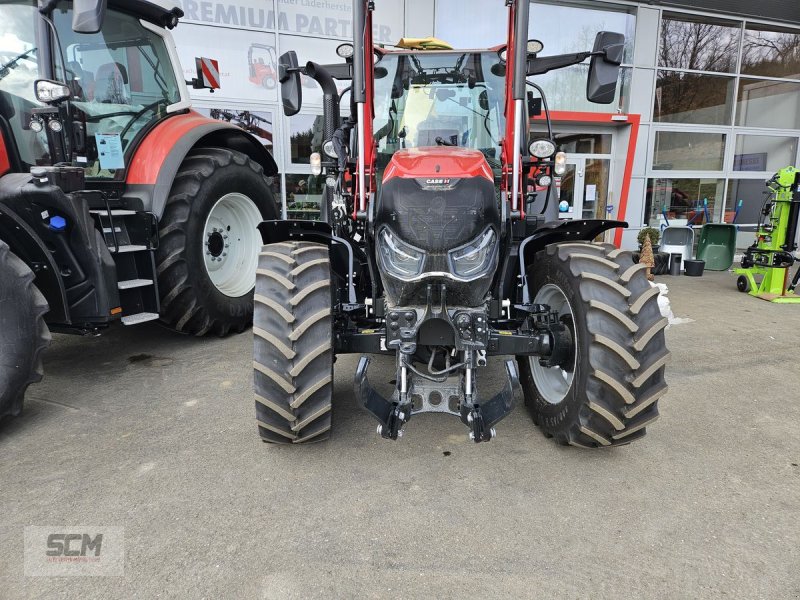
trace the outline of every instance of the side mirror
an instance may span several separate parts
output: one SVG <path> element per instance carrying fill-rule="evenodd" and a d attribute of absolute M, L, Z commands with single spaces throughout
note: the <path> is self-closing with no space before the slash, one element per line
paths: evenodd
<path fill-rule="evenodd" d="M 602 104 L 609 104 L 614 101 L 619 73 L 619 66 L 622 60 L 625 39 L 623 34 L 611 32 L 599 32 L 596 37 L 592 53 L 598 53 L 592 56 L 588 75 L 586 96 L 590 102 Z"/>
<path fill-rule="evenodd" d="M 281 87 L 281 95 L 284 113 L 287 117 L 295 115 L 300 111 L 302 103 L 302 95 L 300 75 L 300 71 L 296 54 L 293 50 L 280 55 L 278 69 L 278 76 Z"/>
<path fill-rule="evenodd" d="M 107 0 L 74 0 L 73 5 L 73 11 L 72 28 L 75 33 L 91 34 L 98 33 L 103 25 L 107 4 Z"/>
<path fill-rule="evenodd" d="M 202 57 L 195 57 L 195 63 L 197 76 L 191 82 L 194 89 L 208 89 L 212 91 L 221 87 L 221 82 L 220 78 L 218 61 L 213 59 Z"/>

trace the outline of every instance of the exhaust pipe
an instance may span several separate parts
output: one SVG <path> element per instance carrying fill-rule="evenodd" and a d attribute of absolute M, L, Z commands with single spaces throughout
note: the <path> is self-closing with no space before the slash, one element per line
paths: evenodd
<path fill-rule="evenodd" d="M 323 92 L 323 114 L 324 118 L 323 129 L 323 134 L 324 142 L 331 140 L 334 132 L 340 126 L 340 116 L 338 91 L 334 79 L 324 67 L 314 62 L 310 61 L 306 65 L 305 70 L 305 74 L 315 80 L 320 86 Z"/>

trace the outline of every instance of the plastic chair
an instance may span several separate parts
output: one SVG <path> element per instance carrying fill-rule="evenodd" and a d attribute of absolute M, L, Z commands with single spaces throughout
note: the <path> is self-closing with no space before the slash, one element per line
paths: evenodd
<path fill-rule="evenodd" d="M 697 259 L 705 261 L 705 269 L 716 271 L 723 271 L 729 269 L 733 263 L 736 245 L 737 226 L 732 224 L 704 224 L 701 230 L 697 251 Z"/>

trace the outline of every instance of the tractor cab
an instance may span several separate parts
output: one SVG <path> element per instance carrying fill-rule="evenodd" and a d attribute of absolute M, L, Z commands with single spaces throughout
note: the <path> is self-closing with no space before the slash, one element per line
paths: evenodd
<path fill-rule="evenodd" d="M 179 7 L 146 2 L 97 2 L 93 13 L 69 2 L 51 2 L 41 8 L 32 0 L 9 3 L 2 8 L 6 17 L 0 24 L 0 116 L 15 145 L 11 150 L 23 171 L 35 166 L 71 163 L 84 169 L 87 178 L 124 180 L 124 167 L 144 133 L 166 117 L 189 106 L 188 94 L 172 40 L 162 34 L 164 27 L 173 27 L 182 13 Z"/>

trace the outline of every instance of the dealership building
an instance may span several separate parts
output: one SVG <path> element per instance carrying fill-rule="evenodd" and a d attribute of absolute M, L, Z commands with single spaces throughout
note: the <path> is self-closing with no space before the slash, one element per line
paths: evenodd
<path fill-rule="evenodd" d="M 568 170 L 557 184 L 562 218 L 620 218 L 630 223 L 620 242 L 633 248 L 638 230 L 644 226 L 727 221 L 745 225 L 756 224 L 764 198 L 764 181 L 781 167 L 800 164 L 800 3 L 796 0 L 698 0 L 694 2 L 632 2 L 596 0 L 584 2 L 532 2 L 529 35 L 544 42 L 543 55 L 589 50 L 598 30 L 621 32 L 627 39 L 616 102 L 608 106 L 585 101 L 586 63 L 533 78 L 546 92 L 559 144 L 569 155 Z M 351 39 L 352 0 L 180 0 L 186 15 L 173 34 L 189 78 L 197 55 L 219 59 L 222 88 L 211 95 L 207 90 L 192 90 L 196 106 L 204 113 L 239 124 L 261 138 L 273 153 L 282 173 L 273 183 L 289 214 L 313 219 L 321 196 L 321 178 L 310 175 L 309 153 L 320 150 L 318 119 L 322 112 L 322 95 L 313 80 L 303 80 L 303 111 L 288 119 L 281 112 L 277 79 L 277 57 L 288 50 L 296 51 L 300 61 L 338 62 L 335 49 L 342 41 Z M 458 48 L 491 47 L 505 42 L 506 12 L 503 0 L 376 0 L 374 35 L 377 44 L 396 44 L 401 38 L 435 36 Z M 747 246 L 753 239 L 744 226 L 738 246 Z M 531 120 L 531 131 L 542 130 L 541 120 Z"/>

